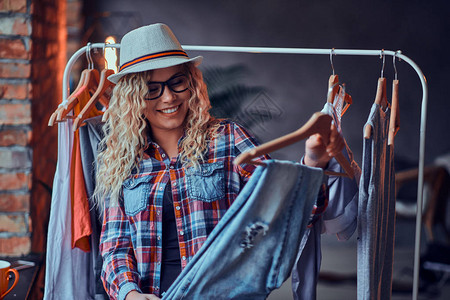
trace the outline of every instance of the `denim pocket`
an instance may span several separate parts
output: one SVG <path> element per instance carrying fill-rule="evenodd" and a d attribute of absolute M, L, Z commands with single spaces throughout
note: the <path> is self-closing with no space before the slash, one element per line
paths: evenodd
<path fill-rule="evenodd" d="M 201 164 L 199 169 L 191 168 L 186 171 L 187 175 L 188 191 L 190 198 L 206 202 L 210 202 L 225 198 L 225 190 L 224 167 L 223 162 L 217 162 L 211 163 Z"/>
<path fill-rule="evenodd" d="M 130 216 L 134 216 L 139 212 L 146 208 L 147 204 L 150 194 L 150 182 L 153 176 L 147 175 L 142 177 L 136 178 L 130 178 L 125 180 L 123 184 L 123 189 L 124 203 L 125 213 Z"/>

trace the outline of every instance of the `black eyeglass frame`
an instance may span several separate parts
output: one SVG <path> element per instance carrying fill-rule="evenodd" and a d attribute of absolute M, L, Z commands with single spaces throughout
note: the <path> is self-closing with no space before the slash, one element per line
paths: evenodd
<path fill-rule="evenodd" d="M 146 84 L 148 85 L 153 84 L 158 84 L 161 86 L 161 90 L 159 95 L 156 97 L 148 98 L 150 97 L 145 97 L 144 100 L 151 101 L 151 100 L 155 100 L 162 96 L 164 92 L 166 85 L 172 92 L 176 93 L 180 93 L 184 92 L 189 89 L 189 81 L 188 83 L 188 87 L 180 91 L 178 91 L 174 90 L 170 83 L 173 80 L 180 77 L 186 77 L 186 80 L 188 80 L 187 75 L 185 74 L 179 74 L 170 78 L 166 81 L 162 82 L 154 81 L 150 81 Z"/>

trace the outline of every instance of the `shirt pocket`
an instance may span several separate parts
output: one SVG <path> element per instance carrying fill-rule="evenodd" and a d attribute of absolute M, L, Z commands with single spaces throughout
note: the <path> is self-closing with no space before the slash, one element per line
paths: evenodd
<path fill-rule="evenodd" d="M 125 213 L 130 216 L 134 216 L 135 215 L 146 208 L 150 194 L 151 189 L 150 186 L 150 182 L 153 176 L 147 175 L 142 177 L 136 178 L 130 178 L 125 180 L 123 184 L 123 189 L 124 205 Z"/>
<path fill-rule="evenodd" d="M 192 199 L 207 202 L 211 202 L 225 198 L 225 180 L 224 176 L 225 174 L 223 162 L 211 163 L 201 164 L 199 169 L 190 168 L 186 171 L 187 175 L 188 196 Z"/>

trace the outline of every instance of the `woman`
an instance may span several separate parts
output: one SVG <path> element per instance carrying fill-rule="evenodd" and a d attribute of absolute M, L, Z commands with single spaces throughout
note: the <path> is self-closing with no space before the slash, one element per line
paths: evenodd
<path fill-rule="evenodd" d="M 157 299 L 170 285 L 204 242 L 255 170 L 254 165 L 234 166 L 233 159 L 243 152 L 257 145 L 256 141 L 240 126 L 230 121 L 214 119 L 209 113 L 210 104 L 201 73 L 197 67 L 202 57 L 189 59 L 168 27 L 162 23 L 136 29 L 125 35 L 121 42 L 120 72 L 108 78 L 116 84 L 108 111 L 109 117 L 104 127 L 105 136 L 101 144 L 103 151 L 99 154 L 95 193 L 100 205 L 104 206 L 104 217 L 101 241 L 101 250 L 104 260 L 102 281 L 111 298 L 126 299 Z M 342 150 L 345 142 L 333 125 L 329 145 L 323 145 L 320 135 L 307 140 L 304 163 L 310 166 L 325 167 L 332 156 Z M 205 176 L 192 178 L 189 174 L 194 170 L 209 170 Z"/>

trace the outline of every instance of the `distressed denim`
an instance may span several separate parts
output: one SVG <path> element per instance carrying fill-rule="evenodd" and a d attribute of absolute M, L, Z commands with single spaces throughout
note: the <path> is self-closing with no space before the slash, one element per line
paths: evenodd
<path fill-rule="evenodd" d="M 311 214 L 312 208 L 323 180 L 323 173 L 322 169 L 312 168 L 291 162 L 270 160 L 265 162 L 267 166 L 259 166 L 226 213 L 211 233 L 204 244 L 161 299 L 265 299 L 272 290 L 279 288 L 289 276 L 296 257 L 297 251 Z"/>

